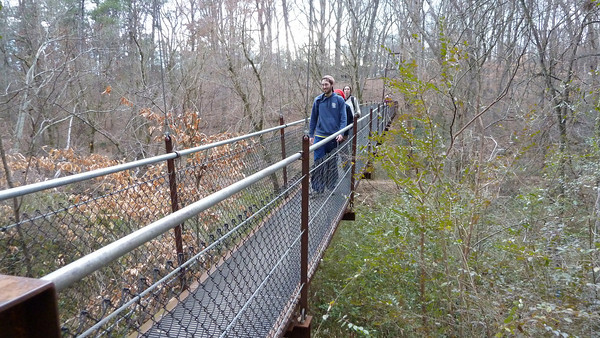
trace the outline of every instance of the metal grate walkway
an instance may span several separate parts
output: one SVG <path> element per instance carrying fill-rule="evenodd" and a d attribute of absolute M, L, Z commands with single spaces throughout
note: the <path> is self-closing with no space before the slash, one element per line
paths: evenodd
<path fill-rule="evenodd" d="M 289 317 L 285 314 L 296 304 L 290 303 L 290 299 L 296 299 L 300 289 L 300 218 L 299 207 L 301 200 L 300 191 L 296 189 L 283 205 L 271 214 L 266 222 L 223 261 L 211 271 L 208 276 L 187 295 L 180 297 L 178 304 L 170 311 L 166 313 L 146 332 L 141 335 L 145 337 L 263 337 L 277 335 L 276 329 Z M 310 199 L 310 214 L 314 216 L 311 223 L 309 246 L 311 266 L 320 258 L 318 248 L 326 246 L 347 206 L 350 189 L 350 175 L 344 174 L 335 191 Z M 235 290 L 230 290 L 231 285 L 240 286 Z M 271 239 L 274 235 L 278 238 L 274 243 Z"/>

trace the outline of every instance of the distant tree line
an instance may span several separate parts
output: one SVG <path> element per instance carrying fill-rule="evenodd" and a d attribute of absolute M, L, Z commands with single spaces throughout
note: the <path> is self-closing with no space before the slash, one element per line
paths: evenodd
<path fill-rule="evenodd" d="M 335 74 L 340 83 L 353 84 L 358 95 L 367 78 L 382 68 L 382 47 L 390 37 L 390 18 L 384 19 L 384 8 L 378 3 L 368 7 L 366 2 L 339 2 L 291 3 L 285 0 L 237 1 L 141 1 L 137 0 L 75 1 L 30 1 L 7 2 L 0 12 L 0 46 L 1 64 L 0 118 L 4 121 L 4 150 L 34 155 L 45 145 L 55 148 L 72 148 L 88 153 L 101 152 L 121 158 L 140 158 L 162 151 L 149 135 L 149 121 L 139 114 L 147 109 L 175 118 L 187 114 L 195 114 L 201 119 L 204 133 L 257 130 L 277 123 L 280 113 L 290 119 L 303 117 L 313 96 L 318 93 L 318 79 L 325 73 Z"/>

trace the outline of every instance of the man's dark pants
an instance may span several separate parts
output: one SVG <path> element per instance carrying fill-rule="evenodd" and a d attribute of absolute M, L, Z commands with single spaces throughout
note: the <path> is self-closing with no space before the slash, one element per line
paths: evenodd
<path fill-rule="evenodd" d="M 314 155 L 314 166 L 316 167 L 312 177 L 312 187 L 315 192 L 322 193 L 326 188 L 333 191 L 335 187 L 338 177 L 337 159 L 339 155 L 327 156 L 339 145 L 335 139 L 315 150 Z M 325 138 L 323 138 L 315 135 L 314 142 L 316 144 Z"/>

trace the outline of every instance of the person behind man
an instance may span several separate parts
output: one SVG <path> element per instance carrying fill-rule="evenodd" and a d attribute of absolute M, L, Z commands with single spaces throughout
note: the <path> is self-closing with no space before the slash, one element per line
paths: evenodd
<path fill-rule="evenodd" d="M 346 103 L 348 103 L 352 109 L 352 115 L 356 114 L 360 117 L 361 113 L 360 106 L 358 99 L 354 96 L 352 94 L 352 90 L 351 86 L 347 85 L 343 88 L 343 90 L 345 95 Z"/>
<path fill-rule="evenodd" d="M 353 116 L 354 116 L 352 108 L 350 105 L 348 101 L 345 101 L 346 105 L 346 110 L 345 108 L 346 114 L 346 122 L 347 120 L 346 126 L 352 124 L 353 122 Z M 347 98 L 346 97 L 344 93 L 345 92 L 340 89 L 336 89 L 335 88 L 334 93 L 340 96 L 345 100 Z M 345 132 L 344 133 L 344 141 L 348 136 L 350 131 L 349 130 Z"/>
<path fill-rule="evenodd" d="M 350 157 L 350 150 L 351 144 L 345 144 L 339 153 L 341 153 L 342 167 L 344 169 L 346 169 L 351 160 Z M 354 116 L 353 112 L 352 107 L 349 103 L 349 101 L 345 101 L 347 125 L 353 124 L 354 120 Z M 335 88 L 334 92 L 338 95 L 345 99 L 346 99 L 344 91 Z M 347 130 L 344 134 L 344 140 L 347 140 L 349 136 L 350 130 Z"/>
<path fill-rule="evenodd" d="M 333 89 L 335 81 L 333 77 L 329 75 L 325 75 L 321 80 L 321 86 L 323 93 L 315 97 L 312 108 L 309 130 L 310 144 L 317 143 L 347 126 L 346 105 L 345 100 L 340 96 L 334 94 Z M 343 137 L 341 134 L 323 146 L 315 150 L 314 155 L 314 163 L 317 168 L 314 173 L 312 179 L 312 188 L 317 193 L 322 193 L 325 188 L 333 190 L 338 179 L 337 166 L 337 156 L 330 159 L 321 165 L 324 158 L 337 147 L 338 143 L 343 141 Z"/>

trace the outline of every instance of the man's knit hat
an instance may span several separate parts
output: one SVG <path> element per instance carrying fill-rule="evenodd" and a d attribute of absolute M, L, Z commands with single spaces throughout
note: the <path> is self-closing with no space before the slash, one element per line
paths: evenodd
<path fill-rule="evenodd" d="M 345 100 L 345 96 L 343 91 L 340 89 L 335 89 L 334 92 L 339 95 Z"/>

